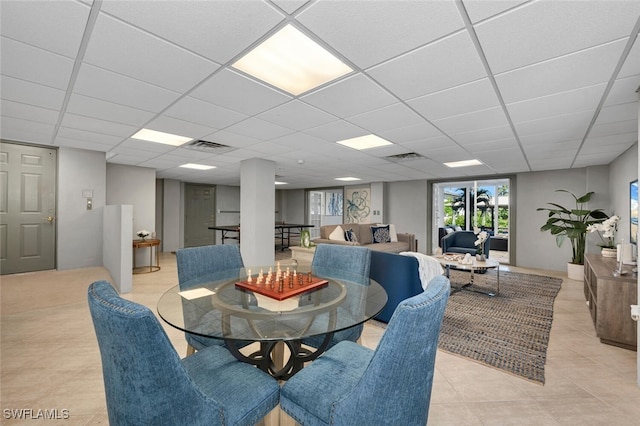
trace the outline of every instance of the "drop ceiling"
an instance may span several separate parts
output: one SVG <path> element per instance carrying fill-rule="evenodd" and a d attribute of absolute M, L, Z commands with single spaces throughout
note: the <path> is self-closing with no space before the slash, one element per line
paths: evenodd
<path fill-rule="evenodd" d="M 278 188 L 303 188 L 336 186 L 338 177 L 352 176 L 368 182 L 484 176 L 608 164 L 638 141 L 638 89 L 640 85 L 640 1 L 402 1 L 306 1 L 302 0 L 240 1 L 1 1 L 1 135 L 2 139 L 50 146 L 78 148 L 105 152 L 109 163 L 155 168 L 158 177 L 198 183 L 240 185 L 240 162 L 256 157 L 275 161 L 278 180 L 289 183 Z M 233 69 L 230 64 L 289 23 L 351 66 L 354 72 L 296 97 Z M 142 128 L 176 134 L 229 147 L 215 150 L 191 149 L 145 142 L 130 137 Z M 334 142 L 374 133 L 393 144 L 359 152 Z M 476 158 L 484 164 L 462 169 L 449 169 L 442 163 Z M 206 172 L 178 167 L 189 162 L 217 167 Z"/>

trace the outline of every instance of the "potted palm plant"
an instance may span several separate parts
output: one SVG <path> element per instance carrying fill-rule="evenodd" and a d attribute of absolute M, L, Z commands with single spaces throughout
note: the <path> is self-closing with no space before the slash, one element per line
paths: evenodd
<path fill-rule="evenodd" d="M 569 194 L 575 199 L 575 207 L 571 208 L 564 207 L 555 203 L 548 203 L 551 207 L 536 209 L 539 211 L 548 211 L 548 218 L 546 222 L 540 229 L 543 232 L 548 231 L 556 237 L 556 242 L 559 248 L 567 238 L 570 240 L 572 247 L 572 256 L 571 260 L 568 264 L 568 274 L 570 279 L 583 280 L 584 258 L 586 243 L 586 235 L 589 230 L 590 225 L 599 224 L 609 217 L 601 209 L 589 210 L 585 208 L 585 204 L 589 202 L 594 192 L 589 192 L 579 198 L 568 190 L 556 190 L 556 192 L 564 192 Z"/>

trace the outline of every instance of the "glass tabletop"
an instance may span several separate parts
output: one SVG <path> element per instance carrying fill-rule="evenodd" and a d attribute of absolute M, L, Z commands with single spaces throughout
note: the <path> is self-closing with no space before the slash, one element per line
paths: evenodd
<path fill-rule="evenodd" d="M 291 292 L 299 293 L 281 300 L 261 293 L 277 292 L 278 285 L 271 287 L 264 283 L 270 267 L 257 267 L 234 269 L 200 277 L 170 289 L 161 296 L 157 306 L 158 313 L 163 320 L 172 326 L 183 331 L 203 336 L 228 340 L 253 341 L 267 341 L 296 340 L 337 331 L 361 324 L 379 313 L 387 302 L 386 291 L 376 282 L 366 277 L 355 277 L 349 280 L 328 278 L 312 275 L 320 281 L 318 287 L 307 290 L 302 281 L 308 278 L 309 267 L 301 266 L 287 270 L 287 266 L 279 268 L 284 278 L 280 282 L 283 294 Z M 271 267 L 272 273 L 276 274 L 278 265 Z M 264 282 L 257 282 L 261 274 Z"/>

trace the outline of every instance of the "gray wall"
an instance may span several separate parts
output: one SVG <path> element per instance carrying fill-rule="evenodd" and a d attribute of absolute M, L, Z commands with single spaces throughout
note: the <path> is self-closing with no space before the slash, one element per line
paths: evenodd
<path fill-rule="evenodd" d="M 132 240 L 139 238 L 135 235 L 138 230 L 145 229 L 152 233 L 156 231 L 155 219 L 156 220 L 155 204 L 156 190 L 156 174 L 155 169 L 116 164 L 107 164 L 106 175 L 107 193 L 106 200 L 109 205 L 133 205 Z M 151 248 L 135 249 L 136 266 L 149 265 Z"/>
<path fill-rule="evenodd" d="M 58 176 L 57 231 L 57 269 L 62 270 L 95 266 L 102 266 L 102 249 L 103 209 L 106 198 L 106 164 L 105 153 L 100 152 L 61 147 L 59 151 Z M 89 189 L 93 191 L 93 210 L 86 210 L 87 201 L 82 196 L 83 189 Z"/>
<path fill-rule="evenodd" d="M 637 143 L 611 163 L 609 169 L 609 187 L 611 211 L 607 213 L 619 215 L 621 219 L 618 225 L 618 230 L 616 239 L 618 243 L 622 238 L 627 244 L 630 239 L 630 209 L 629 186 L 630 182 L 638 178 L 638 145 Z"/>
<path fill-rule="evenodd" d="M 282 194 L 280 198 L 280 203 L 279 207 L 281 220 L 282 220 L 288 223 L 303 224 L 308 222 L 305 216 L 305 190 L 301 189 L 296 190 L 288 190 L 284 191 L 282 190 L 276 191 Z"/>
<path fill-rule="evenodd" d="M 183 246 L 183 239 L 180 231 L 182 222 L 181 217 L 182 208 L 181 199 L 181 182 L 173 179 L 163 179 L 163 195 L 162 232 L 163 238 L 162 247 L 163 251 L 170 252 L 174 252 Z"/>
<path fill-rule="evenodd" d="M 427 180 L 416 180 L 415 181 L 393 182 L 385 184 L 385 223 L 394 224 L 397 232 L 413 233 L 418 241 L 418 251 L 422 253 L 426 253 L 427 244 L 426 246 L 428 232 L 427 225 L 427 212 L 431 204 L 427 199 Z"/>
<path fill-rule="evenodd" d="M 562 271 L 566 271 L 566 264 L 571 260 L 571 245 L 567 240 L 561 248 L 557 247 L 554 237 L 548 232 L 542 233 L 539 228 L 546 222 L 548 215 L 545 211 L 537 211 L 537 207 L 547 207 L 547 203 L 554 202 L 566 207 L 574 206 L 574 200 L 569 194 L 554 192 L 558 189 L 564 189 L 572 192 L 577 196 L 581 196 L 592 189 L 596 194 L 587 208 L 608 208 L 607 166 L 598 167 L 524 173 L 517 174 L 517 187 L 516 202 L 517 206 L 516 227 L 517 238 L 516 245 L 516 266 Z"/>

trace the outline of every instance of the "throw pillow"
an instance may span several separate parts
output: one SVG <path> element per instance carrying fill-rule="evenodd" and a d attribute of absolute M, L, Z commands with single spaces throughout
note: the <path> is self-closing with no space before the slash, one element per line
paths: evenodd
<path fill-rule="evenodd" d="M 340 241 L 346 241 L 343 229 L 339 225 L 330 233 L 329 238 L 329 240 Z"/>
<path fill-rule="evenodd" d="M 377 226 L 389 226 L 390 243 L 391 242 L 398 242 L 397 233 L 394 224 L 386 224 L 378 223 Z"/>
<path fill-rule="evenodd" d="M 384 226 L 371 226 L 372 238 L 373 243 L 384 243 L 391 242 L 389 227 L 389 224 Z"/>
<path fill-rule="evenodd" d="M 357 236 L 353 230 L 351 228 L 346 231 L 345 232 L 345 237 L 346 241 L 356 243 L 358 242 L 357 237 Z"/>

